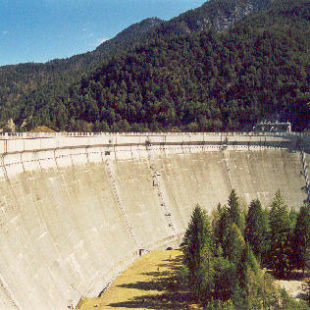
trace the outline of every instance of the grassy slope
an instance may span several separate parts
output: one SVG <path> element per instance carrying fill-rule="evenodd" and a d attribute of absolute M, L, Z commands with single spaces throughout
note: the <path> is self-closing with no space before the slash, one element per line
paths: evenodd
<path fill-rule="evenodd" d="M 193 303 L 189 293 L 180 283 L 177 273 L 177 269 L 181 262 L 182 252 L 178 250 L 168 251 L 160 250 L 156 250 L 136 260 L 125 272 L 118 276 L 106 293 L 102 297 L 86 299 L 82 300 L 78 307 L 79 310 L 96 309 L 179 309 L 199 309 Z"/>

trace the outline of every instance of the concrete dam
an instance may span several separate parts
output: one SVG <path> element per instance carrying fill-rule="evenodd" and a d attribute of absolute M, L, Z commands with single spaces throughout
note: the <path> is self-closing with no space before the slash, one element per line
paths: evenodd
<path fill-rule="evenodd" d="M 225 204 L 230 192 L 234 187 L 244 205 L 258 197 L 266 207 L 270 203 L 277 189 L 281 190 L 289 207 L 298 208 L 309 195 L 309 184 L 307 167 L 310 163 L 310 135 L 293 133 L 142 133 L 108 134 L 63 134 L 1 136 L 0 143 L 0 245 L 0 309 L 64 309 L 73 308 L 82 296 L 96 296 L 122 271 L 140 255 L 147 251 L 175 244 L 181 240 L 188 223 L 193 207 L 197 202 L 209 211 L 220 202 Z"/>

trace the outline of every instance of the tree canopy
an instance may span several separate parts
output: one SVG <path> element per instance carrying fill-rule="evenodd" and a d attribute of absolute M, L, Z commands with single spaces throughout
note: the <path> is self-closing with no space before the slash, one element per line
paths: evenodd
<path fill-rule="evenodd" d="M 22 95 L 14 96 L 14 88 L 4 86 L 1 90 L 3 99 L 0 108 L 0 121 L 5 122 L 11 117 L 22 131 L 41 125 L 45 125 L 56 130 L 133 131 L 183 130 L 192 131 L 227 131 L 250 130 L 258 121 L 275 119 L 293 122 L 293 130 L 302 130 L 309 125 L 310 77 L 310 60 L 309 56 L 310 34 L 310 11 L 306 0 L 295 1 L 289 0 L 282 1 L 276 0 L 266 9 L 241 19 L 230 15 L 234 12 L 244 12 L 243 1 L 226 0 L 227 13 L 219 0 L 204 4 L 206 7 L 213 6 L 210 14 L 219 11 L 222 15 L 212 17 L 221 19 L 227 14 L 230 27 L 223 28 L 219 31 L 206 25 L 200 29 L 195 21 L 202 17 L 197 13 L 189 13 L 176 21 L 170 22 L 133 44 L 125 45 L 116 50 L 94 70 L 87 71 L 83 78 L 76 80 L 73 73 L 64 78 L 60 69 L 52 63 L 46 76 L 40 70 L 40 65 L 29 65 L 37 74 L 39 87 Z M 12 72 L 12 79 L 5 75 L 2 79 L 9 79 L 16 87 L 18 79 Z M 53 78 L 53 84 L 43 82 Z M 254 5 L 245 3 L 249 8 Z M 254 1 L 257 6 L 259 1 Z"/>
<path fill-rule="evenodd" d="M 260 201 L 256 199 L 251 202 L 246 214 L 246 227 L 243 232 L 237 225 L 232 214 L 239 214 L 239 212 L 233 213 L 230 209 L 237 210 L 238 197 L 233 190 L 228 199 L 229 207 L 218 205 L 216 211 L 212 213 L 212 231 L 210 227 L 209 218 L 201 207 L 197 205 L 193 210 L 191 220 L 185 234 L 183 252 L 190 288 L 199 303 L 206 309 L 305 309 L 309 309 L 306 303 L 309 297 L 309 281 L 307 277 L 305 287 L 306 299 L 302 300 L 291 298 L 285 290 L 279 290 L 273 281 L 274 277 L 280 278 L 289 276 L 292 267 L 309 269 L 310 263 L 309 249 L 307 237 L 309 222 L 309 205 L 305 205 L 297 212 L 297 220 L 291 220 L 284 200 L 279 190 L 275 196 L 270 207 L 269 216 L 266 216 Z M 301 249 L 299 255 L 304 255 L 304 266 L 293 266 L 295 249 L 292 245 L 293 233 L 295 231 L 295 247 Z M 261 269 L 266 266 L 271 269 L 272 273 L 266 272 Z M 269 252 L 264 243 L 271 244 Z M 270 259 L 261 260 L 262 256 Z"/>

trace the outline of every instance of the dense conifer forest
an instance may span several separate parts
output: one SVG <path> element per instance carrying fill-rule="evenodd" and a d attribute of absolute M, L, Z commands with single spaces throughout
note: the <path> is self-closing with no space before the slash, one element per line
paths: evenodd
<path fill-rule="evenodd" d="M 55 130 L 80 131 L 162 131 L 175 130 L 198 131 L 228 131 L 251 130 L 257 121 L 275 119 L 292 122 L 294 131 L 309 128 L 310 100 L 310 4 L 307 0 L 262 1 L 212 0 L 197 10 L 190 11 L 169 22 L 163 22 L 153 19 L 121 36 L 109 47 L 98 47 L 95 62 L 92 54 L 85 54 L 83 60 L 73 57 L 71 62 L 51 62 L 50 66 L 38 64 L 27 64 L 12 70 L 8 67 L 2 68 L 2 81 L 7 87 L 1 87 L 0 120 L 4 129 L 8 120 L 12 118 L 20 130 L 29 130 L 43 124 Z M 106 54 L 98 53 L 100 49 L 110 50 Z M 203 19 L 207 11 L 209 19 Z M 32 74 L 24 75 L 23 70 Z"/>
<path fill-rule="evenodd" d="M 233 189 L 229 197 L 227 206 L 218 205 L 210 217 L 198 204 L 194 210 L 184 238 L 183 249 L 184 254 L 182 267 L 180 273 L 192 291 L 198 302 L 206 309 L 310 309 L 310 288 L 309 284 L 310 270 L 310 205 L 307 203 L 302 206 L 298 212 L 293 210 L 289 211 L 279 190 L 276 194 L 272 203 L 268 208 L 264 209 L 258 199 L 252 201 L 247 211 L 242 208 L 237 195 Z M 301 274 L 304 282 L 302 298 L 296 299 L 290 297 L 285 290 L 281 289 L 275 285 L 275 279 L 291 279 L 292 275 L 297 273 Z"/>

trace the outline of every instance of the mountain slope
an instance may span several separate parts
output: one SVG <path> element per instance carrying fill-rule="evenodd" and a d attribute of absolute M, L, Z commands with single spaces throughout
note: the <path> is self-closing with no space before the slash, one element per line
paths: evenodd
<path fill-rule="evenodd" d="M 87 79 L 83 79 L 79 87 L 73 89 L 68 97 L 64 98 L 55 105 L 45 105 L 40 112 L 40 118 L 33 119 L 33 123 L 43 121 L 47 125 L 69 130 L 80 130 L 84 128 L 81 121 L 93 124 L 93 130 L 111 130 L 115 131 L 140 130 L 169 130 L 176 128 L 183 130 L 249 130 L 259 119 L 269 119 L 275 116 L 284 121 L 288 120 L 292 121 L 294 130 L 303 130 L 309 123 L 310 79 L 310 10 L 309 1 L 275 1 L 269 9 L 247 17 L 228 30 L 218 34 L 208 31 L 186 35 L 167 34 L 149 42 L 122 56 L 111 61 L 98 70 Z"/>
<path fill-rule="evenodd" d="M 23 114 L 24 106 L 28 105 L 27 109 L 32 113 L 34 111 L 36 92 L 44 92 L 47 101 L 49 97 L 61 96 L 65 94 L 67 89 L 71 84 L 80 80 L 82 75 L 87 75 L 110 57 L 131 48 L 141 39 L 145 32 L 150 31 L 152 27 L 159 25 L 162 21 L 157 18 L 148 18 L 125 29 L 114 38 L 103 43 L 92 52 L 76 55 L 66 59 L 55 59 L 44 64 L 38 63 L 28 63 L 16 65 L 0 66 L 0 97 L 1 101 L 0 108 L 0 125 L 11 117 L 19 119 Z"/>
<path fill-rule="evenodd" d="M 156 18 L 150 18 L 131 26 L 112 39 L 103 43 L 94 51 L 66 59 L 54 60 L 45 64 L 25 64 L 14 66 L 0 67 L 0 96 L 2 100 L 0 122 L 5 123 L 11 116 L 19 125 L 25 124 L 24 120 L 32 118 L 42 106 L 55 102 L 56 98 L 65 97 L 67 93 L 71 91 L 71 86 L 82 77 L 101 65 L 112 57 L 131 49 L 138 44 L 142 45 L 153 39 L 175 35 L 194 33 L 209 29 L 216 31 L 222 30 L 251 12 L 262 9 L 270 4 L 270 0 L 211 0 L 198 9 L 189 11 L 167 22 L 163 22 Z"/>

